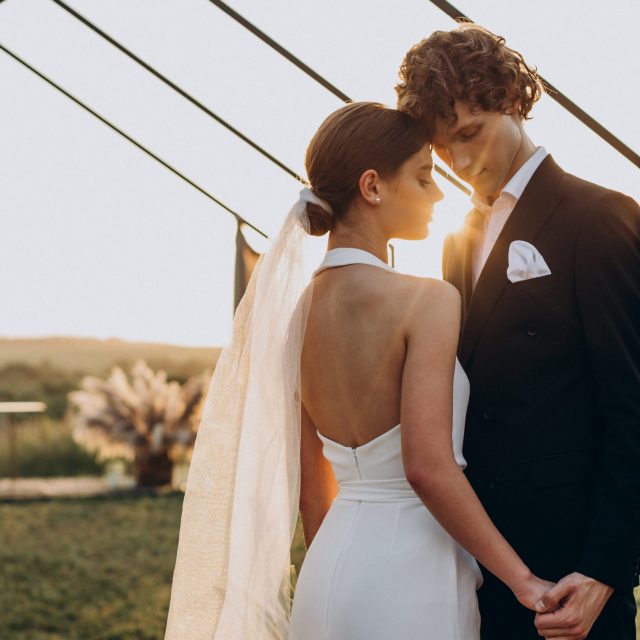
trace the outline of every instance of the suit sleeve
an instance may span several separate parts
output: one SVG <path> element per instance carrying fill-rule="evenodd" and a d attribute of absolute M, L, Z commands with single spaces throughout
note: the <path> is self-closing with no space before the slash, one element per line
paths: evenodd
<path fill-rule="evenodd" d="M 576 293 L 602 428 L 602 466 L 595 483 L 595 497 L 589 520 L 587 537 L 576 570 L 614 588 L 627 591 L 633 588 L 640 533 L 640 209 L 635 201 L 620 194 L 608 192 L 592 204 L 577 242 L 575 272 Z"/>

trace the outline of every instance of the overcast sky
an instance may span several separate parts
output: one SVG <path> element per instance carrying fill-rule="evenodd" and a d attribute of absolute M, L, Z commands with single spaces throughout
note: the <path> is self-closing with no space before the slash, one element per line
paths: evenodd
<path fill-rule="evenodd" d="M 235 221 L 230 215 L 0 50 L 2 93 L 0 104 L 0 258 L 0 336 L 78 335 L 211 346 L 228 342 L 232 316 Z M 0 4 L 0 42 L 269 234 L 275 234 L 300 188 L 298 183 L 49 0 L 6 0 Z M 319 123 L 342 103 L 206 0 L 69 0 L 70 5 L 302 175 L 304 150 Z M 635 150 L 640 151 L 637 33 L 640 6 L 636 0 L 538 0 L 457 0 L 454 4 L 477 21 L 507 38 L 546 78 Z M 354 99 L 377 100 L 394 105 L 398 66 L 407 48 L 436 29 L 451 29 L 454 23 L 427 0 L 270 0 L 229 0 L 230 5 Z M 545 146 L 566 170 L 639 199 L 639 170 L 546 96 L 536 106 L 527 129 L 534 142 Z M 440 277 L 441 244 L 446 233 L 458 227 L 469 207 L 465 196 L 440 180 L 446 199 L 438 204 L 429 240 L 415 243 L 396 242 L 396 267 L 405 272 Z M 310 241 L 309 269 L 320 259 L 327 239 Z"/>

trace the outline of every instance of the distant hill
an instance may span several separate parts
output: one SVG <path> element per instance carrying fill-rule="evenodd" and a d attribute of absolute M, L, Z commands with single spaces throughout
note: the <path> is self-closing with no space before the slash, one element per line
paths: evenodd
<path fill-rule="evenodd" d="M 92 338 L 58 337 L 46 337 L 44 338 L 0 338 L 0 369 L 11 363 L 21 363 L 36 367 L 45 365 L 61 371 L 105 376 L 115 363 L 127 369 L 138 359 L 143 359 L 154 369 L 165 369 L 171 377 L 183 378 L 214 367 L 222 349 L 215 347 L 190 347 L 155 343 L 129 342 L 115 338 L 105 340 Z"/>
<path fill-rule="evenodd" d="M 62 419 L 67 406 L 67 393 L 78 388 L 84 375 L 93 375 L 105 379 L 114 365 L 122 367 L 127 374 L 138 359 L 142 359 L 155 371 L 162 369 L 167 372 L 168 379 L 183 383 L 192 376 L 213 370 L 220 354 L 221 348 L 199 348 L 162 344 L 129 342 L 117 339 L 104 340 L 88 338 L 58 337 L 13 339 L 0 338 L 0 401 L 41 401 L 47 405 L 46 415 L 53 419 Z"/>

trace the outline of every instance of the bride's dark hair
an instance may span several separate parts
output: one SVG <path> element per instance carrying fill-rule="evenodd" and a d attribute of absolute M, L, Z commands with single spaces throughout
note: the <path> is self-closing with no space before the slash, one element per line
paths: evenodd
<path fill-rule="evenodd" d="M 307 148 L 305 166 L 312 190 L 320 198 L 328 202 L 333 210 L 333 214 L 329 214 L 316 204 L 307 204 L 307 212 L 310 223 L 310 234 L 319 236 L 328 232 L 345 213 L 354 198 L 359 192 L 359 180 L 364 171 L 374 168 L 381 177 L 391 177 L 407 159 L 419 151 L 430 138 L 430 134 L 424 122 L 414 118 L 405 113 L 375 102 L 359 102 L 348 104 L 331 114 L 321 125 Z"/>

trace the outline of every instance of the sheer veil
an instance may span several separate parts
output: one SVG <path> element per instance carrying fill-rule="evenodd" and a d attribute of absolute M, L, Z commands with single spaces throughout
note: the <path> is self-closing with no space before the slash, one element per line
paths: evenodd
<path fill-rule="evenodd" d="M 290 606 L 290 549 L 297 521 L 300 483 L 300 356 L 313 285 L 304 274 L 303 243 L 308 222 L 305 211 L 306 202 L 318 200 L 310 190 L 304 188 L 269 250 L 259 259 L 234 319 L 231 343 L 223 350 L 210 383 L 192 457 L 184 500 L 165 640 L 273 640 L 286 638 Z"/>

